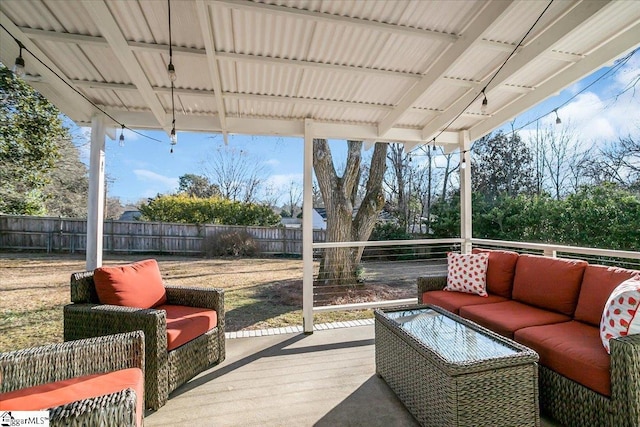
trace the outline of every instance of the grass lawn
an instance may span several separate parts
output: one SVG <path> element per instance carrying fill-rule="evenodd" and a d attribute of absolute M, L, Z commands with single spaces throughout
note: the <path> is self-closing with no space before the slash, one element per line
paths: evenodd
<path fill-rule="evenodd" d="M 298 259 L 207 259 L 173 256 L 152 256 L 158 260 L 163 277 L 167 283 L 189 286 L 220 287 L 225 289 L 225 302 L 227 331 L 232 331 L 302 324 L 302 261 Z M 69 280 L 71 273 L 85 270 L 84 255 L 28 253 L 0 253 L 0 352 L 62 341 L 63 317 L 62 307 L 70 302 Z M 372 310 L 360 311 L 319 313 L 314 316 L 314 322 L 319 323 L 372 317 Z M 104 260 L 104 265 L 120 264 L 151 257 L 142 255 L 126 256 L 108 256 Z M 383 289 L 382 293 L 388 296 L 403 297 L 411 292 L 405 290 L 389 292 Z"/>

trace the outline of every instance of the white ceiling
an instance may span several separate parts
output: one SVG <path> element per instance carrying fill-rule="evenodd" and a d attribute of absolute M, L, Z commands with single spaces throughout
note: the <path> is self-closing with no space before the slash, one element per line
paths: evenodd
<path fill-rule="evenodd" d="M 171 0 L 173 60 L 177 73 L 175 100 L 177 130 L 266 135 L 303 136 L 305 118 L 313 118 L 315 136 L 331 138 L 419 142 L 458 143 L 458 132 L 467 129 L 472 140 L 484 135 L 515 116 L 632 49 L 640 45 L 640 1 L 553 1 L 544 14 L 548 1 L 299 0 Z M 77 123 L 88 123 L 97 109 L 70 88 L 76 89 L 119 122 L 136 129 L 171 129 L 172 115 L 170 83 L 166 70 L 169 58 L 168 2 L 160 0 L 121 1 L 1 0 L 0 23 L 50 69 L 25 52 L 27 80 Z M 10 66 L 18 54 L 18 46 L 4 30 L 0 31 L 0 61 Z M 487 87 L 488 111 L 481 113 L 482 88 Z M 508 62 L 504 62 L 532 26 L 532 31 Z"/>

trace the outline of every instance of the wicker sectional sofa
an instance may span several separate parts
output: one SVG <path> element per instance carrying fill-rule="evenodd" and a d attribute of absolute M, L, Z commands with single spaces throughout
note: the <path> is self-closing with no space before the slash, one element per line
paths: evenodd
<path fill-rule="evenodd" d="M 447 277 L 419 277 L 418 282 L 418 298 L 421 303 L 437 305 L 529 347 L 540 355 L 539 376 L 540 409 L 542 413 L 567 426 L 599 426 L 640 427 L 640 335 L 631 335 L 610 340 L 611 354 L 606 353 L 600 338 L 600 320 L 609 296 L 618 284 L 636 275 L 640 275 L 639 271 L 589 264 L 584 261 L 518 254 L 514 252 L 475 250 L 473 252 L 490 252 L 487 273 L 487 297 L 466 293 L 443 290 L 447 283 Z"/>

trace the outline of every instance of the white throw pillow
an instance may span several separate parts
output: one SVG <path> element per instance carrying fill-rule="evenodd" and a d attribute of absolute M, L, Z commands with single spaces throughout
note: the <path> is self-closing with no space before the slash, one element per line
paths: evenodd
<path fill-rule="evenodd" d="M 486 275 L 489 257 L 489 253 L 469 254 L 459 254 L 450 252 L 447 254 L 448 266 L 447 285 L 444 290 L 451 291 L 455 291 L 480 295 L 487 298 L 486 285 Z"/>
<path fill-rule="evenodd" d="M 640 333 L 640 315 L 637 314 L 640 307 L 640 277 L 636 276 L 623 282 L 614 289 L 604 309 L 600 324 L 600 336 L 605 349 L 610 354 L 609 340 L 613 338 Z"/>

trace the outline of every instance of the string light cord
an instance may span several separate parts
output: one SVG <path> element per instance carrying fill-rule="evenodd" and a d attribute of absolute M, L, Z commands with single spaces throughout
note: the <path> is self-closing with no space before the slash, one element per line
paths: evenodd
<path fill-rule="evenodd" d="M 39 58 L 10 33 L 4 25 L 0 24 L 0 27 L 20 46 L 21 44 L 23 50 L 30 54 L 33 58 L 47 69 L 53 74 L 62 82 L 88 102 L 95 108 L 115 123 L 125 129 L 129 130 L 129 131 L 138 135 L 157 142 L 163 143 L 165 142 L 130 128 L 117 120 L 110 114 L 77 89 L 58 73 Z"/>
<path fill-rule="evenodd" d="M 486 106 L 486 91 L 488 87 L 511 58 L 522 45 L 525 39 L 527 38 L 550 7 L 554 0 L 551 0 L 535 21 L 524 35 L 505 60 L 496 71 L 478 94 L 453 118 L 434 138 L 435 140 L 442 135 L 481 95 L 484 95 L 483 105 Z"/>
<path fill-rule="evenodd" d="M 612 67 L 588 85 L 573 95 L 561 104 L 547 112 L 511 131 L 504 135 L 510 135 L 525 128 L 526 127 L 534 123 L 544 117 L 555 112 L 561 108 L 568 104 L 595 84 L 607 77 L 619 71 L 640 49 L 640 48 L 631 52 Z"/>

